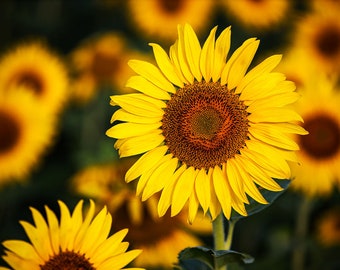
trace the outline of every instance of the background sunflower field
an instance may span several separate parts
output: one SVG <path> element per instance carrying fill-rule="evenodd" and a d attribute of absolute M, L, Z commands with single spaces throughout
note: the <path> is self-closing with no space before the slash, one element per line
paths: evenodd
<path fill-rule="evenodd" d="M 253 62 L 273 54 L 283 54 L 280 70 L 301 89 L 310 89 L 307 96 L 314 96 L 313 87 L 319 90 L 332 88 L 332 108 L 340 104 L 338 96 L 340 68 L 340 1 L 266 0 L 259 1 L 209 0 L 38 0 L 34 1 L 4 0 L 0 2 L 0 242 L 9 239 L 26 239 L 19 220 L 31 220 L 29 206 L 43 211 L 45 204 L 58 213 L 58 200 L 62 200 L 72 209 L 80 199 L 92 199 L 107 205 L 118 228 L 130 227 L 131 237 L 129 243 L 143 248 L 147 257 L 134 262 L 136 266 L 148 269 L 172 269 L 179 251 L 189 245 L 213 245 L 207 223 L 189 225 L 180 217 L 157 222 L 152 202 L 147 205 L 141 203 L 123 181 L 128 159 L 119 159 L 111 139 L 106 136 L 114 109 L 110 104 L 110 95 L 131 92 L 125 85 L 132 72 L 127 64 L 129 59 L 153 60 L 150 42 L 159 43 L 166 49 L 175 41 L 177 24 L 190 23 L 202 41 L 207 37 L 210 29 L 217 25 L 219 30 L 232 25 L 232 49 L 237 48 L 246 38 L 257 37 L 261 44 Z M 248 254 L 255 258 L 254 263 L 240 266 L 234 265 L 235 269 L 266 269 L 287 270 L 340 269 L 340 178 L 340 119 L 335 117 L 331 133 L 324 135 L 333 138 L 312 149 L 314 155 L 300 157 L 302 161 L 317 160 L 305 171 L 296 173 L 296 185 L 291 187 L 271 205 L 260 212 L 240 220 L 236 226 L 232 249 Z M 165 251 L 176 245 L 169 258 L 163 258 Z M 304 113 L 304 106 L 318 106 L 313 102 L 299 105 Z M 319 165 L 321 174 L 310 173 Z M 315 80 L 320 77 L 325 78 L 326 82 Z M 152 226 L 157 229 L 146 230 Z M 34 53 L 28 49 L 34 47 Z M 0 265 L 6 265 L 1 259 Z"/>

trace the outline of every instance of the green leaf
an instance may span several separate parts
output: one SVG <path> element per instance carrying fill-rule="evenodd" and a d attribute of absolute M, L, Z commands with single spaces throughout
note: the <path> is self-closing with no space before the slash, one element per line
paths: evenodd
<path fill-rule="evenodd" d="M 264 189 L 260 189 L 260 192 L 263 196 L 268 202 L 268 204 L 263 204 L 259 203 L 252 198 L 249 198 L 249 204 L 246 204 L 245 207 L 248 214 L 248 216 L 255 214 L 263 210 L 269 206 L 279 197 L 286 191 L 291 181 L 292 180 L 285 180 L 287 179 L 282 180 L 274 179 L 283 189 L 282 191 L 276 192 L 271 191 Z M 246 217 L 241 215 L 234 211 L 233 210 L 231 217 L 231 219 L 236 220 Z"/>
<path fill-rule="evenodd" d="M 230 250 L 217 250 L 217 251 L 203 247 L 194 247 L 190 248 L 187 248 L 181 251 L 178 256 L 179 264 L 186 269 L 195 269 L 188 267 L 187 262 L 191 260 L 195 260 L 199 261 L 209 268 L 199 268 L 202 269 L 215 269 L 215 266 L 220 267 L 232 263 L 248 264 L 253 262 L 255 260 L 249 255 Z"/>

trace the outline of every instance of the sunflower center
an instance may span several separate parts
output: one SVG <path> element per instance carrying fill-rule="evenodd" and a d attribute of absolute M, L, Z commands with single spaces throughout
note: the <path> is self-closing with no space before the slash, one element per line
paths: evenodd
<path fill-rule="evenodd" d="M 246 107 L 236 94 L 218 83 L 197 82 L 178 90 L 168 103 L 162 121 L 162 128 L 165 139 L 165 143 L 169 147 L 169 151 L 183 163 L 198 169 L 205 168 L 207 169 L 224 163 L 235 155 L 245 144 L 248 132 L 248 124 Z"/>
<path fill-rule="evenodd" d="M 130 217 L 130 213 L 129 208 L 127 203 L 125 203 L 114 213 L 118 218 L 113 225 L 115 230 L 119 230 L 125 228 L 129 228 L 129 232 L 126 237 L 126 241 L 132 243 L 136 249 L 145 246 L 151 246 L 158 243 L 172 235 L 172 233 L 179 229 L 179 220 L 177 216 L 171 217 L 169 213 L 164 216 L 156 219 L 151 216 L 150 211 L 147 207 L 146 204 L 142 204 L 142 214 L 143 218 L 142 222 L 137 223 L 132 221 Z"/>
<path fill-rule="evenodd" d="M 96 52 L 93 58 L 92 67 L 92 72 L 96 78 L 100 81 L 105 81 L 110 80 L 115 71 L 119 69 L 119 59 L 115 56 L 102 52 L 97 51 L 99 52 Z"/>
<path fill-rule="evenodd" d="M 41 79 L 37 74 L 32 71 L 26 70 L 28 71 L 23 71 L 22 73 L 18 75 L 16 79 L 16 83 L 17 85 L 26 87 L 32 90 L 35 94 L 39 95 L 43 92 L 44 86 L 43 88 L 43 83 Z"/>
<path fill-rule="evenodd" d="M 0 154 L 6 153 L 15 147 L 19 139 L 20 135 L 20 129 L 18 124 L 13 117 L 12 117 L 5 112 L 0 112 Z"/>
<path fill-rule="evenodd" d="M 318 49 L 321 53 L 323 55 L 329 58 L 333 57 L 339 54 L 340 52 L 340 29 L 332 25 L 331 25 L 321 31 L 320 31 L 319 35 L 316 38 L 316 44 Z"/>
<path fill-rule="evenodd" d="M 179 10 L 180 10 L 183 4 L 183 0 L 158 0 L 158 2 L 161 8 L 167 13 L 175 13 Z"/>
<path fill-rule="evenodd" d="M 40 270 L 57 270 L 55 269 L 64 270 L 96 270 L 93 266 L 85 256 L 71 251 L 66 251 L 58 254 L 49 259 L 44 265 L 40 266 Z"/>
<path fill-rule="evenodd" d="M 335 120 L 330 117 L 326 115 L 318 115 L 313 118 L 305 119 L 304 128 L 309 131 L 309 134 L 305 136 L 300 136 L 301 144 L 302 147 L 308 154 L 317 159 L 323 159 L 330 158 L 338 152 L 340 148 L 340 126 Z"/>

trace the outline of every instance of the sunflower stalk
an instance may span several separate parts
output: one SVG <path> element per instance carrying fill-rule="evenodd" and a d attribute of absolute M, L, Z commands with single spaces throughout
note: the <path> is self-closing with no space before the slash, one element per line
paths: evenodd
<path fill-rule="evenodd" d="M 216 218 L 213 222 L 213 230 L 214 244 L 214 248 L 216 251 L 219 250 L 223 250 L 225 246 L 225 237 L 224 218 L 222 211 Z M 227 268 L 228 267 L 224 266 L 219 267 L 215 258 L 215 270 L 227 270 Z"/>

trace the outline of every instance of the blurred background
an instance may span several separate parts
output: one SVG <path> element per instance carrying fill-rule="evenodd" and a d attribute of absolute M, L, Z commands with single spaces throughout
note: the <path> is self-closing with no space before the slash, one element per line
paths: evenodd
<path fill-rule="evenodd" d="M 132 92 L 124 85 L 133 72 L 127 66 L 128 59 L 139 59 L 154 62 L 150 42 L 158 43 L 167 51 L 176 38 L 177 24 L 190 23 L 203 43 L 213 26 L 218 25 L 218 34 L 227 26 L 232 25 L 231 51 L 240 46 L 246 38 L 257 37 L 262 42 L 254 59 L 254 65 L 273 54 L 283 54 L 283 59 L 278 69 L 297 84 L 297 90 L 309 98 L 306 102 L 299 104 L 300 113 L 306 116 L 311 139 L 301 142 L 301 168 L 294 168 L 296 184 L 291 187 L 271 205 L 259 213 L 240 220 L 236 226 L 232 249 L 254 256 L 255 262 L 238 269 L 266 269 L 287 270 L 340 269 L 340 198 L 339 194 L 340 122 L 338 114 L 340 61 L 340 1 L 322 0 L 237 0 L 59 0 L 32 1 L 2 0 L 0 4 L 0 242 L 9 239 L 27 239 L 18 220 L 33 221 L 28 207 L 33 207 L 44 213 L 44 204 L 59 213 L 58 200 L 63 200 L 72 210 L 79 199 L 93 198 L 100 208 L 106 204 L 113 216 L 113 229 L 130 228 L 127 238 L 133 248 L 145 248 L 144 255 L 134 262 L 136 266 L 148 269 L 171 269 L 178 252 L 185 247 L 197 245 L 212 246 L 211 223 L 202 217 L 193 225 L 187 224 L 185 216 L 157 218 L 156 209 L 157 197 L 142 203 L 134 195 L 134 182 L 130 186 L 124 182 L 124 174 L 135 159 L 119 159 L 112 139 L 104 134 L 111 125 L 110 120 L 116 108 L 110 106 L 110 95 Z M 326 121 L 311 121 L 319 118 Z"/>

